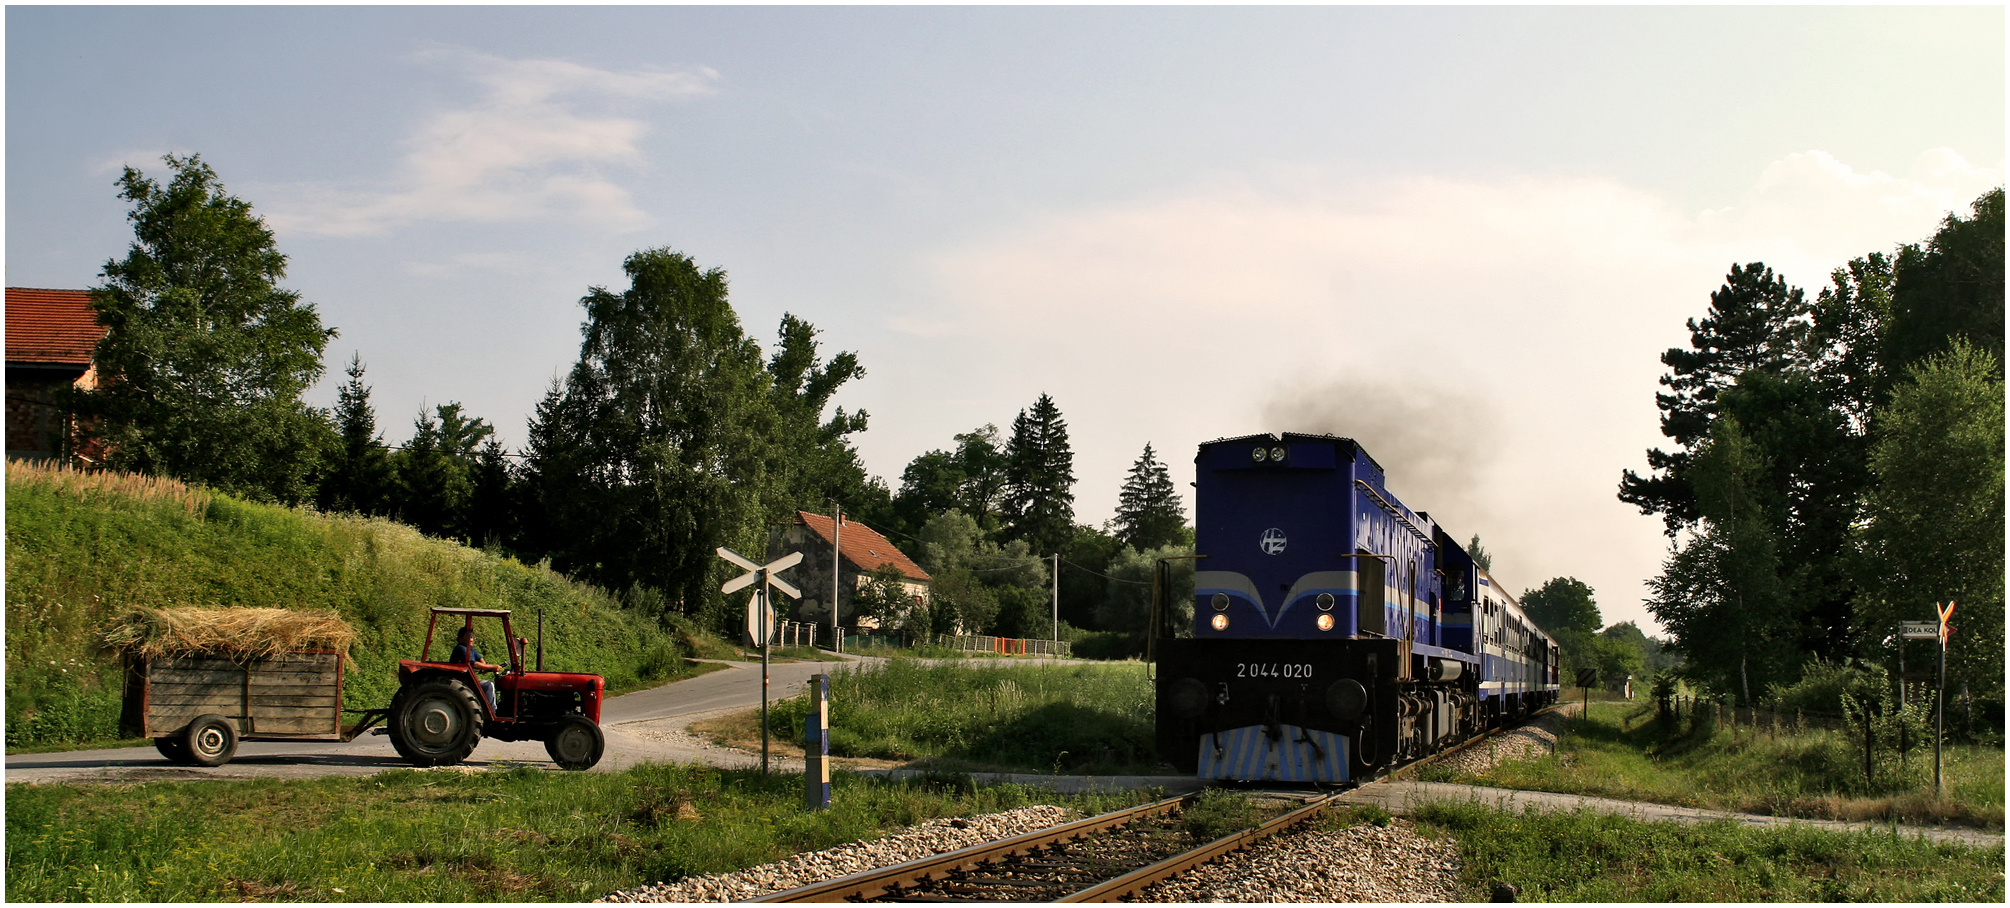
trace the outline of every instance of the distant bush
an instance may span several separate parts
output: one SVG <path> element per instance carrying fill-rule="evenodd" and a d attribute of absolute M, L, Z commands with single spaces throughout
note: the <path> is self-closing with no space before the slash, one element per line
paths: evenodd
<path fill-rule="evenodd" d="M 1072 655 L 1078 658 L 1097 660 L 1120 660 L 1142 656 L 1144 652 L 1144 642 L 1141 635 L 1124 632 L 1108 631 L 1089 631 L 1083 630 L 1070 637 Z"/>

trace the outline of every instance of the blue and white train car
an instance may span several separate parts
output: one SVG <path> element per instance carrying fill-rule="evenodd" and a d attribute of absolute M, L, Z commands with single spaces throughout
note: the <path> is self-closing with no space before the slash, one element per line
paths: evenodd
<path fill-rule="evenodd" d="M 1225 439 L 1203 444 L 1196 459 L 1197 590 L 1190 636 L 1156 626 L 1158 745 L 1163 759 L 1209 780 L 1335 783 L 1357 779 L 1471 736 L 1486 724 L 1482 691 L 1522 694 L 1516 704 L 1535 704 L 1533 683 L 1543 671 L 1515 662 L 1514 643 L 1540 633 L 1520 615 L 1519 635 L 1488 642 L 1514 625 L 1495 615 L 1496 599 L 1474 592 L 1491 581 L 1427 514 L 1408 507 L 1386 486 L 1383 468 L 1350 438 L 1287 434 Z M 1512 714 L 1500 699 L 1492 707 L 1499 716 Z"/>

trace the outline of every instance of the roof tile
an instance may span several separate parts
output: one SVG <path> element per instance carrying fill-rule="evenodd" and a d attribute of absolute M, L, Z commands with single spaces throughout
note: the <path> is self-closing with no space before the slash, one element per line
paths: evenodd
<path fill-rule="evenodd" d="M 5 291 L 6 360 L 10 363 L 66 364 L 88 366 L 92 361 L 96 345 L 106 332 L 91 308 L 90 291 L 7 287 Z"/>
<path fill-rule="evenodd" d="M 841 551 L 845 558 L 867 572 L 889 566 L 916 581 L 928 581 L 933 579 L 913 561 L 879 533 L 863 523 L 846 519 L 841 535 Z M 833 523 L 831 517 L 798 510 L 798 523 L 807 527 L 828 542 L 831 538 Z"/>

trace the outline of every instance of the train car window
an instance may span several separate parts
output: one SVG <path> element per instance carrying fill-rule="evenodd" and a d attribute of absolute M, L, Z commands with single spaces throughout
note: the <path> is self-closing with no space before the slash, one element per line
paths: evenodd
<path fill-rule="evenodd" d="M 1416 606 L 1416 563 L 1413 559 L 1407 565 L 1405 575 L 1404 630 L 1405 639 L 1415 640 Z"/>
<path fill-rule="evenodd" d="M 1357 625 L 1361 633 L 1387 636 L 1384 587 L 1386 581 L 1384 563 L 1381 559 L 1364 557 L 1358 559 L 1359 583 Z"/>

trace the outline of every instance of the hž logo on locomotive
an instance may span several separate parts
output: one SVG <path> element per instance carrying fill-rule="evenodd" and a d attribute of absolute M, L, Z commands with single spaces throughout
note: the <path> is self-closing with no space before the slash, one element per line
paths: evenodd
<path fill-rule="evenodd" d="M 1269 555 L 1279 555 L 1285 550 L 1287 541 L 1286 536 L 1281 529 L 1273 527 L 1264 531 L 1259 540 L 1260 549 Z"/>

